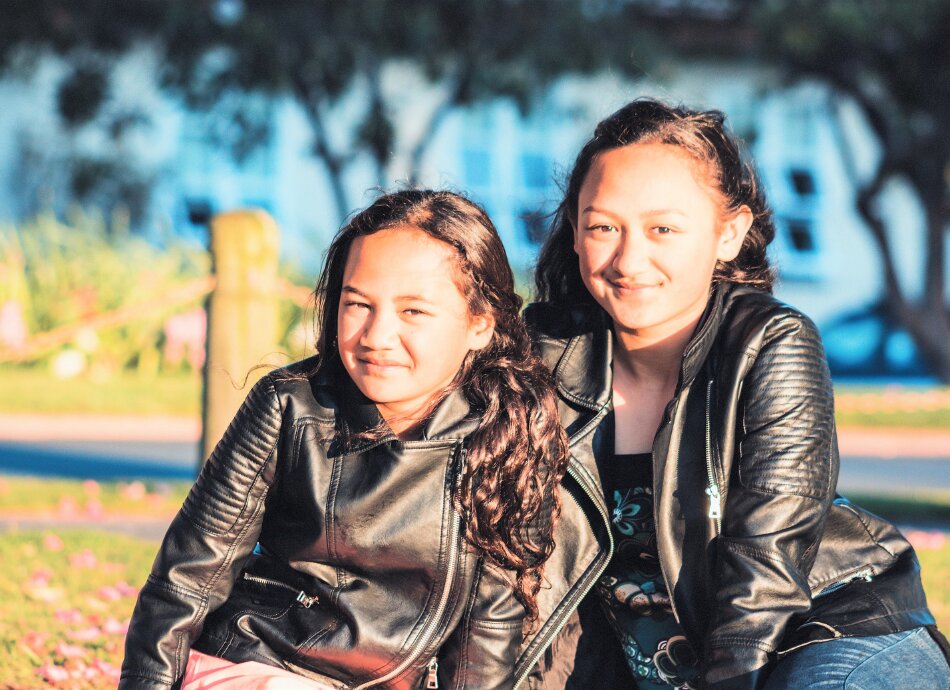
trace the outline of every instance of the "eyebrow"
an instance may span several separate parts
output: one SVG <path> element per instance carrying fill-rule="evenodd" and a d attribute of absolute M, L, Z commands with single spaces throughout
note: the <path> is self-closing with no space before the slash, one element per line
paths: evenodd
<path fill-rule="evenodd" d="M 686 216 L 686 214 L 677 209 L 670 208 L 662 209 L 650 209 L 639 214 L 642 218 L 660 215 L 668 215 L 673 214 L 681 216 Z M 582 214 L 591 213 L 600 213 L 613 216 L 616 214 L 608 210 L 599 208 L 592 206 L 588 206 L 581 211 Z"/>
<path fill-rule="evenodd" d="M 409 294 L 407 295 L 400 295 L 396 297 L 394 301 L 398 301 L 403 302 L 407 301 L 420 302 L 424 302 L 428 304 L 434 304 L 431 300 L 421 295 Z M 341 292 L 346 293 L 354 293 L 357 295 L 366 299 L 371 299 L 367 294 L 350 285 L 344 285 Z"/>

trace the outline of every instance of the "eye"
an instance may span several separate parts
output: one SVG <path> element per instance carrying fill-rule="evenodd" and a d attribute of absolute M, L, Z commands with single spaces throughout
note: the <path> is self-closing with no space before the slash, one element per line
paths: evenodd
<path fill-rule="evenodd" d="M 363 302 L 355 301 L 351 300 L 343 301 L 343 307 L 346 309 L 364 309 L 368 310 L 370 307 L 367 303 Z"/>
<path fill-rule="evenodd" d="M 618 231 L 617 227 L 607 224 L 598 224 L 594 225 L 588 226 L 588 231 L 598 233 L 609 233 Z"/>
<path fill-rule="evenodd" d="M 415 308 L 408 308 L 403 310 L 403 314 L 412 317 L 428 315 L 428 312 Z"/>
<path fill-rule="evenodd" d="M 673 232 L 672 228 L 665 226 L 654 226 L 651 230 L 656 234 L 662 235 L 669 234 Z"/>

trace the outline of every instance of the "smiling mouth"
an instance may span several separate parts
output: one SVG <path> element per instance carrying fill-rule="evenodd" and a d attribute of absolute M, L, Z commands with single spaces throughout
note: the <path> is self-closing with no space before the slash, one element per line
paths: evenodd
<path fill-rule="evenodd" d="M 658 287 L 658 285 L 654 284 L 628 283 L 619 282 L 608 278 L 607 281 L 612 288 L 621 292 L 635 292 Z"/>
<path fill-rule="evenodd" d="M 358 358 L 358 362 L 363 366 L 367 368 L 371 371 L 382 372 L 388 372 L 397 370 L 407 368 L 407 365 L 397 362 L 385 360 L 378 360 L 363 358 Z"/>

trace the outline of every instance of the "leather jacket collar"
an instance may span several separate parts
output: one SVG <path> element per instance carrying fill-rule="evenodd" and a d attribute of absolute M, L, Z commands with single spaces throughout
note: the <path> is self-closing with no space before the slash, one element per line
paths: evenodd
<path fill-rule="evenodd" d="M 597 304 L 580 304 L 569 310 L 572 322 L 561 327 L 573 329 L 573 336 L 565 349 L 554 370 L 559 393 L 572 402 L 596 410 L 609 404 L 612 396 L 613 329 L 609 315 Z M 713 287 L 706 308 L 683 354 L 678 388 L 689 385 L 697 376 L 709 354 L 717 335 L 726 309 L 730 286 L 720 284 Z"/>
<path fill-rule="evenodd" d="M 372 446 L 396 440 L 395 434 L 388 428 L 375 403 L 365 396 L 346 373 L 338 357 L 334 357 L 322 367 L 313 378 L 312 386 L 317 390 L 316 398 L 331 406 L 334 398 L 339 398 L 340 421 L 345 427 L 340 437 L 348 438 L 354 435 L 365 434 L 369 443 L 358 444 L 362 451 Z M 455 388 L 440 401 L 421 430 L 421 435 L 413 441 L 457 441 L 463 439 L 477 428 L 481 416 L 471 406 L 461 388 Z M 332 419 L 335 413 L 330 406 L 324 409 L 326 419 Z"/>

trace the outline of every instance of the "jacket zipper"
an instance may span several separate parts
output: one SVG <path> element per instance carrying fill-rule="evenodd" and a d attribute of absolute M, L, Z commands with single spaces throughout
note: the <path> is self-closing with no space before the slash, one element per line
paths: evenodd
<path fill-rule="evenodd" d="M 300 603 L 304 608 L 310 608 L 315 603 L 319 603 L 319 597 L 316 595 L 308 595 L 305 591 L 296 589 L 282 582 L 249 574 L 245 572 L 242 576 L 244 580 L 267 586 L 274 586 L 296 594 L 296 601 Z"/>
<path fill-rule="evenodd" d="M 452 501 L 450 507 L 452 514 L 449 533 L 447 563 L 447 568 L 444 587 L 434 615 L 429 619 L 412 650 L 399 665 L 383 676 L 357 686 L 352 690 L 362 690 L 385 682 L 400 675 L 422 654 L 441 624 L 454 585 L 455 575 L 458 565 L 459 537 L 461 517 Z M 460 443 L 457 448 L 457 470 L 453 480 L 454 484 L 453 493 L 459 490 L 459 477 L 464 465 L 466 450 Z M 431 687 L 433 662 L 437 672 L 437 659 L 433 658 L 428 665 L 427 687 Z"/>
<path fill-rule="evenodd" d="M 437 674 L 438 670 L 438 659 L 434 656 L 430 660 L 427 666 L 427 674 L 426 689 L 431 690 L 438 689 L 438 678 Z"/>
<path fill-rule="evenodd" d="M 539 646 L 520 676 L 516 680 L 512 690 L 517 690 L 525 680 L 538 660 L 550 643 L 563 628 L 567 621 L 569 613 L 576 608 L 575 602 L 579 602 L 592 589 L 608 566 L 612 557 L 614 549 L 614 544 L 609 517 L 605 510 L 601 508 L 599 500 L 575 471 L 569 465 L 566 472 L 574 478 L 583 491 L 592 501 L 604 520 L 609 541 L 609 549 L 606 557 L 594 576 L 581 588 L 575 591 L 568 604 L 562 611 L 562 618 L 549 634 L 548 639 L 545 643 Z"/>
<path fill-rule="evenodd" d="M 871 567 L 864 567 L 827 586 L 813 597 L 816 598 L 824 596 L 838 590 L 851 583 L 858 580 L 863 580 L 869 583 L 873 578 L 874 572 Z"/>
<path fill-rule="evenodd" d="M 706 398 L 705 432 L 706 436 L 706 465 L 708 484 L 705 492 L 709 499 L 708 518 L 715 520 L 716 532 L 717 537 L 721 534 L 722 500 L 719 486 L 716 480 L 713 465 L 713 455 L 711 429 L 711 395 L 713 382 L 711 378 L 707 383 Z"/>

